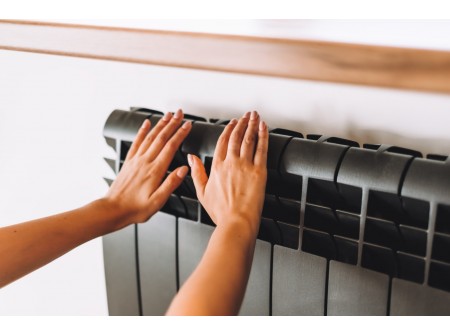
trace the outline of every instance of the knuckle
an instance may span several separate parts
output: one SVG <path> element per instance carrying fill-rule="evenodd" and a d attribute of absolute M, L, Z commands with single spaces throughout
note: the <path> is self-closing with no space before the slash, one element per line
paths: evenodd
<path fill-rule="evenodd" d="M 167 133 L 163 132 L 159 134 L 157 140 L 160 143 L 166 143 L 168 141 L 168 137 Z"/>
<path fill-rule="evenodd" d="M 232 132 L 236 125 L 234 124 L 227 124 L 225 128 L 224 129 L 223 133 L 228 133 L 228 134 Z"/>
<path fill-rule="evenodd" d="M 259 180 L 260 179 L 265 177 L 266 173 L 265 168 L 255 167 L 252 172 L 252 177 Z"/>
<path fill-rule="evenodd" d="M 234 144 L 238 143 L 239 141 L 240 136 L 238 132 L 233 132 L 230 137 L 230 142 Z"/>
<path fill-rule="evenodd" d="M 178 148 L 178 145 L 173 141 L 169 141 L 165 146 L 165 148 L 171 152 L 175 152 Z"/>
<path fill-rule="evenodd" d="M 255 140 L 255 136 L 253 134 L 249 134 L 251 135 L 246 136 L 245 141 L 248 144 L 250 144 L 254 142 Z"/>
<path fill-rule="evenodd" d="M 264 149 L 266 148 L 262 146 L 258 146 L 256 150 L 258 153 L 263 153 L 267 150 Z"/>
<path fill-rule="evenodd" d="M 158 121 L 157 126 L 159 127 L 163 127 L 168 124 L 170 120 L 166 120 L 163 118 L 162 118 Z"/>
<path fill-rule="evenodd" d="M 168 123 L 169 127 L 173 128 L 177 126 L 181 121 L 182 123 L 182 119 L 178 119 L 172 118 L 169 123 L 169 125 Z"/>
<path fill-rule="evenodd" d="M 144 142 L 145 140 L 145 143 L 152 143 L 154 140 L 154 135 L 149 135 L 145 138 Z"/>
<path fill-rule="evenodd" d="M 227 141 L 228 136 L 224 134 L 222 134 L 218 139 L 217 143 L 219 144 L 223 144 L 222 145 L 226 143 Z M 229 139 L 231 139 L 230 137 Z"/>
<path fill-rule="evenodd" d="M 240 149 L 240 147 L 238 143 L 236 142 L 230 142 L 229 145 L 229 149 L 233 151 L 239 151 Z"/>

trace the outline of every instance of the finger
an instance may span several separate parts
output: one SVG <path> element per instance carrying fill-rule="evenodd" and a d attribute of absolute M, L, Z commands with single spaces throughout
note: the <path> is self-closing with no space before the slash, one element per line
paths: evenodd
<path fill-rule="evenodd" d="M 183 113 L 181 109 L 174 114 L 169 123 L 162 129 L 151 144 L 146 154 L 150 161 L 156 158 L 179 127 L 183 119 Z"/>
<path fill-rule="evenodd" d="M 154 140 L 165 126 L 169 123 L 172 118 L 172 114 L 171 112 L 167 112 L 158 122 L 149 133 L 148 133 L 138 151 L 138 155 L 143 155 L 148 149 L 150 147 Z"/>
<path fill-rule="evenodd" d="M 242 142 L 240 153 L 241 157 L 251 162 L 253 162 L 255 151 L 256 140 L 258 132 L 259 116 L 257 112 L 253 111 L 251 114 L 249 123 Z"/>
<path fill-rule="evenodd" d="M 151 195 L 149 199 L 151 207 L 155 208 L 157 211 L 162 208 L 167 201 L 170 196 L 175 190 L 180 185 L 187 174 L 189 170 L 187 166 L 183 166 L 176 169 L 171 173 L 167 177 L 157 190 Z"/>
<path fill-rule="evenodd" d="M 192 124 L 189 120 L 182 125 L 171 138 L 166 144 L 157 157 L 159 162 L 161 162 L 161 166 L 163 170 L 167 170 L 167 168 L 172 160 L 176 152 L 179 148 L 181 144 L 187 136 L 192 128 Z"/>
<path fill-rule="evenodd" d="M 224 129 L 217 142 L 213 157 L 213 166 L 217 159 L 221 161 L 225 160 L 230 136 L 237 123 L 237 119 L 232 119 Z"/>
<path fill-rule="evenodd" d="M 149 120 L 145 119 L 136 136 L 134 141 L 129 150 L 126 157 L 126 160 L 131 159 L 136 153 L 144 140 L 150 129 L 151 124 Z"/>
<path fill-rule="evenodd" d="M 250 112 L 247 112 L 238 122 L 238 123 L 232 132 L 229 141 L 227 155 L 238 157 L 240 156 L 240 150 L 242 142 L 243 137 L 249 120 Z"/>
<path fill-rule="evenodd" d="M 255 154 L 254 159 L 254 164 L 261 167 L 266 167 L 267 163 L 268 140 L 269 137 L 268 132 L 267 126 L 264 121 L 260 121 L 258 131 L 258 140 Z"/>
<path fill-rule="evenodd" d="M 188 162 L 191 168 L 191 174 L 198 198 L 200 202 L 202 202 L 205 189 L 208 179 L 205 168 L 202 162 L 198 157 L 194 155 L 188 154 Z"/>

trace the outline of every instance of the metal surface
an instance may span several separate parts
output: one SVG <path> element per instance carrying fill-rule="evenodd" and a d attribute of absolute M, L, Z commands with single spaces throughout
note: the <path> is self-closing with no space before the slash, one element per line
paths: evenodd
<path fill-rule="evenodd" d="M 380 315 L 392 314 L 407 315 L 449 314 L 450 298 L 450 158 L 440 155 L 433 155 L 425 159 L 417 151 L 386 145 L 365 144 L 361 149 L 355 141 L 318 135 L 309 135 L 305 138 L 298 132 L 276 129 L 269 137 L 268 178 L 263 212 L 254 259 L 247 290 L 240 313 L 244 315 Z M 183 183 L 171 196 L 159 214 L 148 223 L 139 227 L 137 238 L 133 226 L 104 238 L 105 269 L 110 315 L 163 314 L 178 286 L 183 284 L 201 259 L 214 229 L 212 221 L 197 200 L 191 177 L 187 176 Z M 115 110 L 106 122 L 104 134 L 107 143 L 116 151 L 117 157 L 105 160 L 109 166 L 118 172 L 139 126 L 147 118 L 155 125 L 161 117 L 161 112 L 139 108 L 128 111 Z M 227 121 L 211 122 L 188 115 L 194 126 L 170 165 L 169 171 L 186 164 L 186 154 L 192 153 L 200 156 L 209 172 L 216 142 Z"/>
<path fill-rule="evenodd" d="M 194 270 L 200 261 L 206 248 L 210 238 L 214 230 L 213 226 L 206 225 L 188 220 L 184 219 L 179 219 L 178 234 L 178 249 L 179 271 L 180 287 L 183 284 Z"/>
<path fill-rule="evenodd" d="M 271 244 L 257 239 L 256 243 L 252 267 L 243 302 L 240 310 L 239 315 L 254 316 L 260 316 L 269 315 L 270 311 L 270 285 L 271 251 Z"/>
<path fill-rule="evenodd" d="M 437 289 L 432 288 L 415 283 L 399 279 L 393 279 L 391 299 L 391 315 L 411 315 L 415 316 L 420 315 L 450 315 L 450 293 Z"/>
<path fill-rule="evenodd" d="M 334 261 L 330 261 L 328 288 L 328 306 L 327 315 L 386 315 L 387 311 L 389 279 L 386 275 L 369 270 L 363 268 Z"/>
<path fill-rule="evenodd" d="M 135 224 L 118 231 L 107 235 L 103 237 L 103 247 L 105 271 L 106 286 L 108 297 L 108 309 L 110 315 L 140 315 L 138 279 L 136 265 Z"/>
<path fill-rule="evenodd" d="M 326 282 L 327 272 L 327 263 L 326 259 L 318 256 L 276 245 L 274 246 L 273 265 L 272 306 L 272 315 L 324 315 Z"/>
<path fill-rule="evenodd" d="M 176 239 L 176 217 L 171 215 L 159 212 L 152 217 L 148 222 L 137 226 L 138 232 L 139 271 L 140 277 L 142 304 L 142 309 L 143 315 L 164 315 L 177 291 Z"/>

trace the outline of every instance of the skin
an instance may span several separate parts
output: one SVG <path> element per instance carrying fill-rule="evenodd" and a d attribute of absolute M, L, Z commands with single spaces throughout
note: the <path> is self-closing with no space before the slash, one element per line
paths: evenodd
<path fill-rule="evenodd" d="M 209 178 L 200 159 L 192 155 L 188 158 L 192 171 L 192 175 L 198 198 L 217 226 L 211 238 L 205 253 L 198 266 L 177 294 L 168 310 L 167 315 L 236 315 L 239 311 L 244 296 L 252 262 L 256 238 L 258 232 L 264 197 L 264 193 L 267 176 L 266 166 L 268 142 L 268 132 L 265 123 L 260 121 L 257 112 L 248 113 L 236 123 L 232 122 L 227 126 L 218 141 Z"/>
<path fill-rule="evenodd" d="M 196 269 L 177 294 L 168 310 L 167 315 L 233 315 L 238 313 L 243 298 L 251 267 L 263 203 L 267 173 L 266 169 L 268 138 L 267 128 L 256 112 L 246 114 L 238 122 L 234 120 L 227 125 L 218 141 L 209 178 L 200 159 L 192 154 L 188 158 L 198 198 L 217 226 L 201 261 Z M 183 114 L 180 109 L 175 115 L 168 113 L 152 130 L 148 119 L 143 123 L 129 151 L 121 171 L 105 196 L 83 207 L 53 216 L 0 228 L 0 254 L 9 258 L 0 258 L 0 288 L 41 267 L 87 241 L 115 231 L 134 223 L 145 222 L 164 205 L 170 195 L 181 183 L 189 169 L 185 166 L 179 167 L 164 180 L 164 176 L 175 153 L 191 129 L 191 122 L 182 124 Z"/>
<path fill-rule="evenodd" d="M 164 175 L 176 151 L 191 129 L 191 123 L 187 122 L 180 128 L 184 114 L 180 110 L 174 115 L 169 113 L 149 132 L 151 126 L 148 120 L 143 123 L 128 154 L 121 171 L 109 190 L 106 196 L 75 210 L 23 223 L 0 228 L 0 255 L 9 257 L 0 259 L 0 288 L 39 268 L 66 253 L 76 247 L 90 240 L 120 229 L 132 223 L 141 223 L 146 221 L 164 205 L 170 195 L 180 184 L 188 171 L 188 167 L 184 166 L 176 169 L 163 181 Z"/>

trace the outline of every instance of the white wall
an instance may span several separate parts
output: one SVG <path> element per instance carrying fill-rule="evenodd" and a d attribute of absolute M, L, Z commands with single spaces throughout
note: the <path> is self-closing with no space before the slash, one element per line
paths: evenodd
<path fill-rule="evenodd" d="M 383 142 L 410 147 L 426 152 L 450 153 L 450 96 L 403 91 L 210 72 L 15 52 L 0 50 L 0 227 L 78 207 L 104 194 L 107 190 L 101 176 L 112 176 L 101 156 L 114 156 L 102 139 L 102 128 L 108 114 L 115 108 L 127 108 L 131 106 L 145 106 L 166 111 L 183 107 L 185 112 L 210 117 L 232 118 L 248 110 L 257 109 L 272 127 L 284 127 L 308 133 L 320 133 L 345 137 L 364 142 Z M 73 315 L 102 315 L 107 313 L 101 242 L 98 238 L 78 248 L 38 271 L 0 290 L 0 314 Z M 51 240 L 40 243 L 51 244 Z"/>

